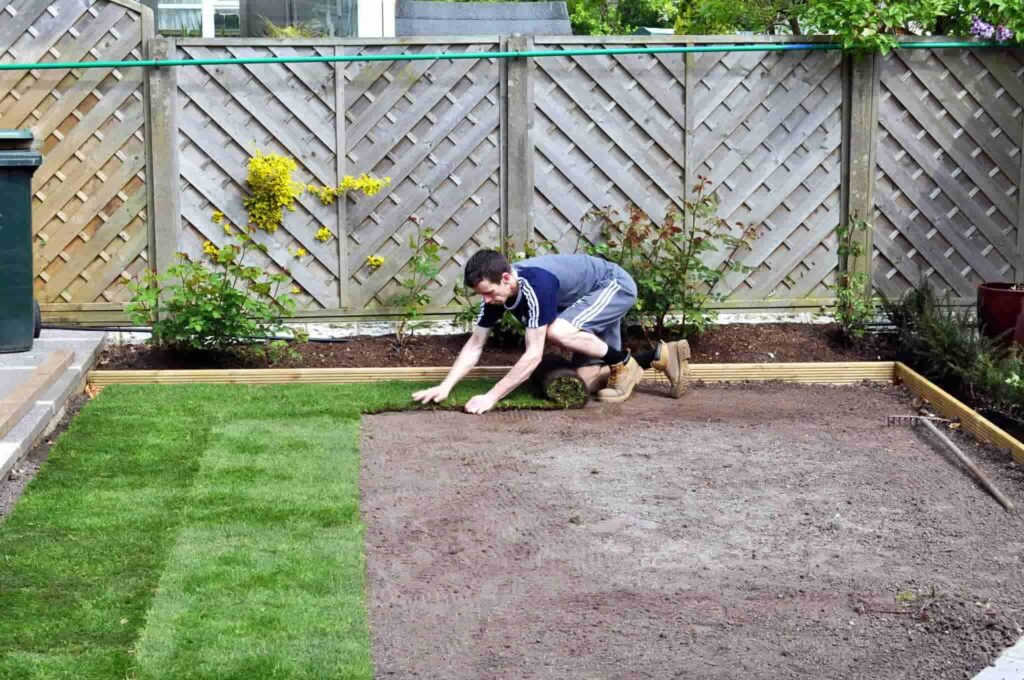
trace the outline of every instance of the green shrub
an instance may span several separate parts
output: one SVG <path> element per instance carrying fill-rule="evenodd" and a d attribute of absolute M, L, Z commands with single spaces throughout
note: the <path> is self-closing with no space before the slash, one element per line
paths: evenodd
<path fill-rule="evenodd" d="M 126 308 L 134 323 L 152 326 L 152 342 L 171 349 L 220 351 L 288 331 L 280 319 L 293 315 L 296 305 L 295 300 L 278 289 L 291 278 L 286 274 L 269 274 L 261 267 L 245 265 L 246 256 L 252 249 L 267 254 L 267 247 L 255 242 L 251 236 L 261 230 L 272 235 L 283 223 L 285 213 L 295 211 L 295 200 L 308 189 L 326 205 L 350 191 L 358 191 L 369 197 L 390 185 L 390 177 L 344 176 L 337 188 L 306 185 L 292 179 L 298 166 L 292 158 L 257 151 L 248 161 L 246 183 L 250 193 L 242 200 L 247 212 L 247 224 L 241 229 L 232 226 L 220 210 L 211 214 L 212 223 L 223 226 L 225 234 L 233 237 L 238 245 L 217 246 L 210 241 L 204 242 L 203 251 L 212 266 L 190 260 L 180 252 L 176 262 L 163 276 L 147 269 L 140 277 L 140 283 L 127 285 L 134 295 Z M 279 341 L 257 347 L 257 351 L 274 363 L 288 353 Z M 320 225 L 313 237 L 324 244 L 335 237 L 328 227 Z M 298 247 L 290 254 L 299 260 L 308 255 L 306 248 Z M 384 260 L 373 254 L 368 260 L 382 264 Z M 298 295 L 302 291 L 295 286 L 290 292 Z M 300 340 L 304 334 L 290 333 Z"/>
<path fill-rule="evenodd" d="M 961 309 L 953 305 L 948 293 L 941 298 L 928 284 L 909 289 L 897 302 L 881 296 L 883 307 L 890 322 L 896 328 L 901 358 L 914 367 L 925 367 L 929 377 L 945 384 L 961 384 L 973 370 L 981 355 L 996 355 L 995 343 L 978 333 L 973 316 L 969 310 Z"/>
<path fill-rule="evenodd" d="M 929 285 L 925 284 L 909 290 L 897 300 L 891 301 L 882 297 L 883 307 L 890 322 L 896 329 L 900 350 L 900 359 L 936 382 L 967 397 L 972 403 L 989 406 L 1007 414 L 1016 415 L 1024 412 L 1024 364 L 1019 349 L 1008 350 L 980 333 L 974 315 L 970 310 L 956 308 L 947 294 L 941 298 Z"/>
<path fill-rule="evenodd" d="M 158 276 L 147 269 L 139 284 L 127 284 L 134 296 L 126 309 L 135 324 L 152 325 L 152 338 L 157 345 L 176 350 L 224 351 L 236 345 L 274 336 L 288 330 L 280 319 L 294 313 L 295 303 L 290 296 L 278 290 L 290 278 L 283 274 L 267 274 L 263 267 L 243 265 L 243 260 L 250 249 L 266 250 L 245 232 L 234 231 L 238 244 L 217 248 L 207 241 L 203 248 L 213 266 L 191 261 L 182 252 L 166 275 Z"/>
<path fill-rule="evenodd" d="M 868 324 L 875 318 L 875 303 L 869 291 L 869 279 L 865 272 L 851 272 L 851 262 L 864 254 L 863 244 L 857 236 L 871 229 L 870 225 L 862 220 L 853 219 L 849 225 L 841 225 L 837 228 L 839 265 L 839 272 L 836 283 L 831 287 L 835 295 L 835 302 L 833 306 L 833 316 L 843 335 L 848 340 L 860 339 L 865 335 Z"/>
<path fill-rule="evenodd" d="M 739 232 L 717 216 L 718 202 L 716 195 L 709 191 L 710 181 L 701 176 L 694 188 L 694 199 L 684 201 L 684 211 L 668 210 L 660 226 L 636 206 L 630 206 L 627 220 L 618 220 L 616 210 L 591 211 L 602 223 L 600 241 L 584 248 L 590 254 L 600 256 L 623 267 L 633 277 L 638 289 L 637 303 L 626 320 L 640 325 L 649 340 L 663 339 L 667 334 L 667 322 L 671 313 L 681 316 L 680 333 L 685 336 L 703 333 L 717 315 L 708 304 L 724 299 L 724 295 L 714 292 L 717 284 L 730 272 L 749 273 L 753 269 L 739 262 L 739 255 L 756 237 L 755 227 L 739 225 Z M 708 264 L 709 256 L 724 251 L 724 255 L 717 264 Z"/>
<path fill-rule="evenodd" d="M 410 218 L 416 226 L 416 233 L 409 238 L 409 247 L 412 251 L 408 267 L 408 273 L 400 282 L 402 291 L 393 298 L 392 304 L 402 309 L 403 314 L 396 331 L 396 341 L 402 347 L 414 331 L 416 320 L 422 317 L 424 307 L 430 304 L 429 287 L 435 281 L 441 270 L 441 261 L 440 252 L 445 249 L 434 238 L 435 234 L 432 229 L 424 228 L 420 217 L 414 215 Z"/>

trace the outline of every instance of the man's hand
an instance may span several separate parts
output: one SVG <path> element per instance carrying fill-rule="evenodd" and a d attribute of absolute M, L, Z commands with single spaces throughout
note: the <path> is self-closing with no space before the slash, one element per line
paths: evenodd
<path fill-rule="evenodd" d="M 492 409 L 496 405 L 496 400 L 492 397 L 486 394 L 474 396 L 466 405 L 464 410 L 471 414 L 482 414 Z"/>
<path fill-rule="evenodd" d="M 411 396 L 413 400 L 424 404 L 435 403 L 439 403 L 445 400 L 449 395 L 450 390 L 443 385 L 439 385 L 434 387 L 416 392 Z"/>

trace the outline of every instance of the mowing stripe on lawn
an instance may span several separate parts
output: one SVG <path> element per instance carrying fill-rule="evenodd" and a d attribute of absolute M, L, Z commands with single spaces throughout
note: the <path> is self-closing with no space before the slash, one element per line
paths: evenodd
<path fill-rule="evenodd" d="M 372 678 L 364 600 L 363 528 L 358 515 L 358 418 L 339 419 L 321 417 L 235 421 L 213 429 L 188 502 L 187 527 L 179 537 L 165 571 L 137 649 L 140 678 Z"/>
<path fill-rule="evenodd" d="M 49 458 L 0 530 L 0 678 L 119 678 L 125 676 L 134 662 L 129 652 L 152 599 L 162 566 L 177 534 L 184 502 L 208 434 L 194 403 L 184 400 L 164 400 L 157 411 L 134 402 L 126 391 L 118 391 L 87 405 L 52 449 Z"/>
<path fill-rule="evenodd" d="M 414 383 L 388 383 L 368 385 L 237 386 L 112 386 L 85 407 L 57 443 L 0 532 L 0 678 L 273 677 L 368 677 L 372 671 L 366 627 L 362 533 L 358 512 L 358 425 L 361 413 L 406 409 Z M 491 382 L 470 381 L 460 386 L 445 407 L 452 408 L 487 389 Z M 552 407 L 522 391 L 504 402 L 509 407 Z"/>

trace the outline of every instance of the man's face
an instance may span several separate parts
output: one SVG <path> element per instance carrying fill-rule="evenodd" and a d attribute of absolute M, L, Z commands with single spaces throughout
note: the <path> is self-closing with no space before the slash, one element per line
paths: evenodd
<path fill-rule="evenodd" d="M 482 279 L 474 288 L 475 292 L 482 296 L 485 303 L 490 304 L 504 304 L 512 297 L 513 289 L 513 280 L 511 274 L 505 272 L 498 283 L 493 283 L 487 279 Z"/>

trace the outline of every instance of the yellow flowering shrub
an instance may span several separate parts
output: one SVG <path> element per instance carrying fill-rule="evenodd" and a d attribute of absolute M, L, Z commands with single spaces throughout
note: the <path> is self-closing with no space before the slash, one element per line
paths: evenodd
<path fill-rule="evenodd" d="M 269 233 L 274 233 L 283 221 L 284 210 L 294 211 L 294 202 L 306 189 L 305 185 L 292 179 L 292 174 L 298 167 L 293 159 L 274 154 L 264 154 L 258 149 L 249 161 L 247 179 L 252 195 L 244 199 L 243 203 L 249 214 L 250 223 L 260 229 Z"/>
<path fill-rule="evenodd" d="M 308 191 L 328 206 L 347 191 L 358 191 L 370 197 L 390 184 L 390 178 L 375 178 L 363 173 L 357 177 L 345 176 L 337 187 L 321 187 L 292 179 L 299 165 L 291 158 L 257 150 L 247 163 L 247 183 L 250 194 L 242 200 L 249 219 L 234 226 L 221 210 L 211 211 L 210 220 L 221 227 L 227 239 L 237 240 L 238 245 L 225 244 L 220 246 L 207 239 L 201 247 L 204 257 L 197 261 L 180 252 L 178 264 L 169 268 L 166 275 L 158 275 L 148 268 L 137 284 L 128 284 L 134 296 L 126 309 L 136 322 L 152 326 L 154 342 L 171 347 L 222 351 L 230 347 L 247 343 L 253 338 L 288 332 L 300 340 L 304 335 L 283 325 L 282 319 L 295 314 L 295 300 L 278 290 L 292 279 L 285 266 L 285 273 L 271 273 L 266 267 L 250 264 L 246 257 L 249 250 L 269 255 L 268 246 L 253 239 L 257 229 L 272 234 L 282 225 L 286 211 L 295 211 L 295 201 Z M 321 225 L 313 236 L 318 242 L 326 243 L 336 236 L 328 227 Z M 288 248 L 289 255 L 300 260 L 309 254 L 305 247 Z M 374 270 L 384 263 L 383 258 L 372 256 L 370 262 Z M 299 295 L 302 289 L 292 284 L 291 295 Z"/>
<path fill-rule="evenodd" d="M 385 187 L 390 186 L 391 181 L 390 177 L 378 178 L 369 177 L 365 172 L 358 177 L 345 176 L 339 188 L 343 192 L 355 190 L 363 193 L 367 196 L 373 196 Z"/>
<path fill-rule="evenodd" d="M 337 187 L 319 187 L 311 184 L 306 187 L 309 192 L 317 196 L 324 205 L 331 205 L 339 195 L 352 191 L 358 191 L 367 196 L 373 196 L 385 187 L 390 186 L 391 181 L 390 177 L 375 178 L 363 173 L 359 177 L 349 176 L 343 177 L 342 183 Z"/>

